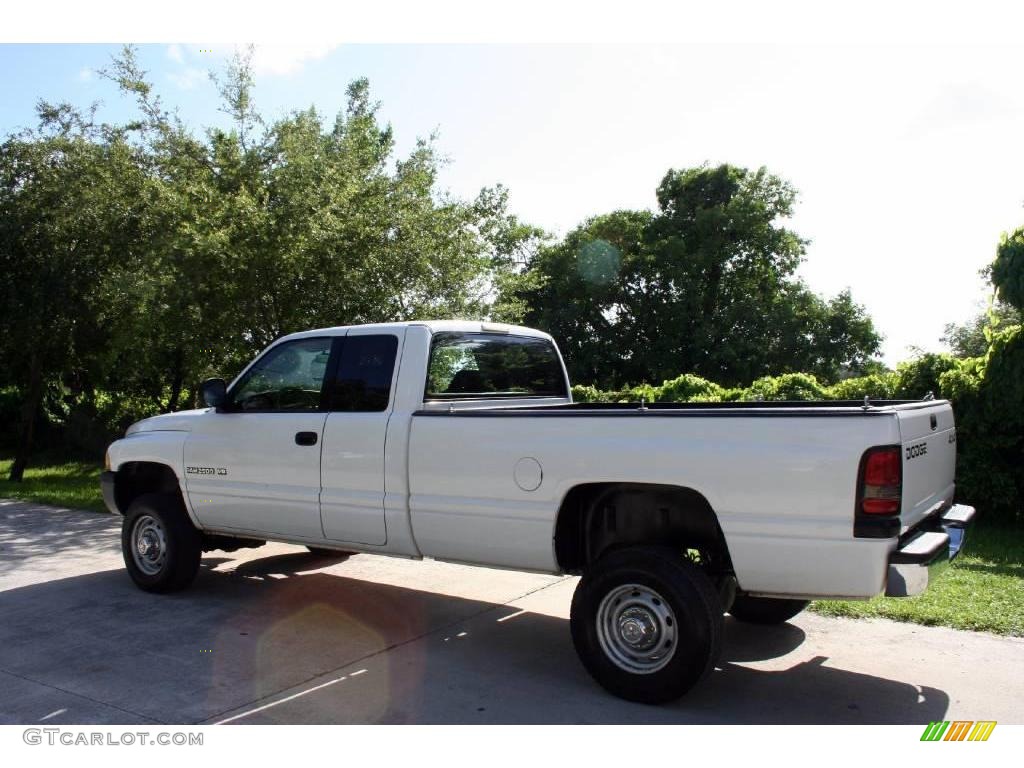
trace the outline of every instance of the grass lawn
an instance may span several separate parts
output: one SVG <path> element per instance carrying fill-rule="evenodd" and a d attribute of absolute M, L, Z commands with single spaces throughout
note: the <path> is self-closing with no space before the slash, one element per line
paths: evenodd
<path fill-rule="evenodd" d="M 909 598 L 875 598 L 869 601 L 815 601 L 810 610 L 823 615 L 855 617 L 878 617 L 927 625 L 939 625 L 970 630 L 981 630 L 1005 635 L 1024 636 L 1024 530 L 1008 528 L 985 527 L 983 523 L 969 531 L 966 548 L 934 585 L 920 596 Z"/>
<path fill-rule="evenodd" d="M 12 462 L 10 458 L 0 458 L 0 498 L 11 498 L 65 507 L 87 509 L 100 512 L 106 512 L 99 486 L 101 467 L 89 462 L 72 462 L 35 466 L 30 463 L 22 483 L 11 483 L 7 478 Z"/>
<path fill-rule="evenodd" d="M 876 598 L 869 601 L 815 601 L 810 609 L 822 615 L 855 617 L 879 617 L 927 625 L 939 625 L 970 630 L 981 630 L 1007 635 L 1024 636 L 1024 529 L 986 527 L 982 524 L 970 531 L 965 551 L 924 595 L 912 598 Z M 5 479 L 12 460 L 0 458 L 0 498 L 15 498 L 60 506 L 105 511 L 98 483 L 100 467 L 91 463 L 73 462 L 29 467 L 23 483 L 11 483 Z"/>

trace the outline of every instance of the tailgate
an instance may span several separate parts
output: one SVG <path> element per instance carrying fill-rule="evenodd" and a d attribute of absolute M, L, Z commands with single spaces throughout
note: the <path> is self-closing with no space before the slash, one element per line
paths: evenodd
<path fill-rule="evenodd" d="M 956 453 L 956 434 L 952 408 L 948 401 L 938 401 L 928 405 L 896 406 L 902 449 L 903 483 L 902 492 L 901 533 L 913 527 L 931 512 L 951 502 L 953 497 Z"/>

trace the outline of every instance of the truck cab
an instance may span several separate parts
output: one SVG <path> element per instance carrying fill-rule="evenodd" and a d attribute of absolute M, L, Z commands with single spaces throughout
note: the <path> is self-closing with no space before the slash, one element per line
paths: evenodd
<path fill-rule="evenodd" d="M 434 321 L 329 328 L 290 334 L 273 343 L 229 384 L 216 380 L 205 382 L 202 391 L 214 406 L 155 417 L 134 424 L 108 451 L 108 464 L 121 466 L 123 456 L 172 470 L 192 522 L 199 529 L 258 540 L 270 538 L 326 546 L 351 547 L 419 558 L 408 519 L 407 439 L 413 413 L 423 409 L 479 408 L 497 405 L 570 404 L 568 378 L 553 338 L 539 331 L 511 325 L 462 321 Z M 123 514 L 131 500 L 131 483 L 108 476 L 104 482 L 109 505 Z"/>

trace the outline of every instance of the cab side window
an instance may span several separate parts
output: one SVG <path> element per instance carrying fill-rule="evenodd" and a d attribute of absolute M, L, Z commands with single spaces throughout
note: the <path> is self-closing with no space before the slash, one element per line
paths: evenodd
<path fill-rule="evenodd" d="M 291 341 L 274 347 L 255 363 L 233 389 L 230 399 L 235 411 L 275 411 L 300 412 L 320 410 L 321 396 L 332 344 L 332 338 L 311 338 Z"/>
<path fill-rule="evenodd" d="M 377 412 L 387 410 L 389 402 L 398 344 L 397 336 L 389 334 L 374 335 L 351 335 L 344 338 L 334 386 L 332 410 L 350 412 Z"/>

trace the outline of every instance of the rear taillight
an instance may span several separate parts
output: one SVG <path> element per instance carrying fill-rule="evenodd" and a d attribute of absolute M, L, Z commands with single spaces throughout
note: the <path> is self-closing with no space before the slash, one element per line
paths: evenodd
<path fill-rule="evenodd" d="M 870 447 L 861 458 L 857 479 L 854 525 L 854 536 L 858 538 L 891 538 L 899 535 L 902 488 L 902 456 L 900 445 Z"/>
<path fill-rule="evenodd" d="M 859 476 L 859 486 L 858 513 L 870 515 L 898 515 L 900 511 L 900 503 L 902 492 L 902 460 L 899 446 L 885 446 L 868 449 L 862 458 Z"/>

